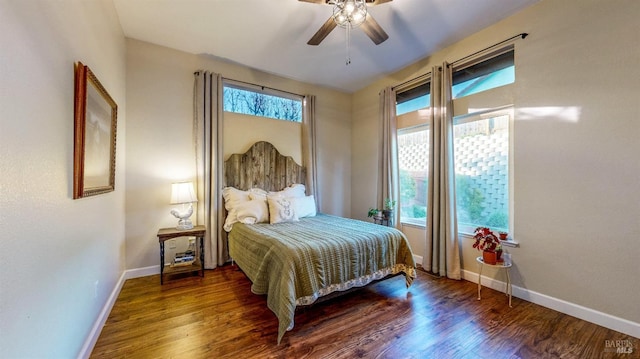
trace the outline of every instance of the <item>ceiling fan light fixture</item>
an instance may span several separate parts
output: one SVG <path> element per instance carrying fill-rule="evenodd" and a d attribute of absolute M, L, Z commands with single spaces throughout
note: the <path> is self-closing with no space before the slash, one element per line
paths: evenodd
<path fill-rule="evenodd" d="M 351 12 L 352 14 L 355 8 L 355 5 L 353 1 L 346 1 L 344 8 L 345 11 L 350 14 Z"/>
<path fill-rule="evenodd" d="M 333 17 L 337 25 L 344 28 L 348 27 L 353 28 L 358 26 L 365 21 L 367 14 L 367 8 L 365 0 L 336 0 L 334 4 Z"/>
<path fill-rule="evenodd" d="M 353 20 L 358 23 L 361 24 L 365 17 L 366 17 L 366 13 L 363 14 L 362 12 L 357 12 L 353 14 Z"/>

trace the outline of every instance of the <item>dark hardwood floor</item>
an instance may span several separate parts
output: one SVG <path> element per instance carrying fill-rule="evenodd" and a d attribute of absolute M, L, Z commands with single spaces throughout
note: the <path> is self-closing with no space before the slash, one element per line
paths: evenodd
<path fill-rule="evenodd" d="M 477 288 L 474 283 L 433 277 L 419 270 L 418 277 L 410 289 L 406 289 L 403 275 L 297 311 L 293 330 L 285 334 L 281 344 L 277 345 L 277 319 L 267 307 L 265 297 L 251 294 L 249 281 L 242 272 L 231 265 L 206 272 L 205 278 L 193 277 L 167 281 L 161 287 L 158 275 L 127 280 L 93 350 L 91 358 L 389 358 L 639 358 L 640 340 L 513 297 L 513 308 L 509 308 L 504 294 L 484 287 L 482 301 L 477 301 Z M 612 340 L 627 340 L 634 345 L 632 354 L 613 354 L 606 344 Z"/>

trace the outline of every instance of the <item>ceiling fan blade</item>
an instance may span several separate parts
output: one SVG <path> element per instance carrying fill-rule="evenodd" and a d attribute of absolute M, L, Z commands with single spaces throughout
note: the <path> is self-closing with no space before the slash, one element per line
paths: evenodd
<path fill-rule="evenodd" d="M 333 3 L 333 0 L 297 0 L 301 2 L 306 2 L 320 4 L 329 4 L 329 5 Z M 384 3 L 390 2 L 393 0 L 365 0 L 365 4 L 366 3 L 372 6 L 375 5 L 383 4 Z"/>
<path fill-rule="evenodd" d="M 387 40 L 389 36 L 388 35 L 375 20 L 371 15 L 372 14 L 367 14 L 365 22 L 360 25 L 360 26 L 370 39 L 377 45 Z"/>
<path fill-rule="evenodd" d="M 337 25 L 332 16 L 331 16 L 320 28 L 307 43 L 309 45 L 313 45 L 315 46 L 320 44 L 324 39 Z"/>

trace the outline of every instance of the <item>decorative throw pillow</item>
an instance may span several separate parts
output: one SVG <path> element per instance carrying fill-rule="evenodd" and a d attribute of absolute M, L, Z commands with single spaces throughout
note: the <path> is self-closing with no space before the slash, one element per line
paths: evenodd
<path fill-rule="evenodd" d="M 247 191 L 240 190 L 236 188 L 232 187 L 225 187 L 222 192 L 225 203 L 225 207 L 228 213 L 223 226 L 224 230 L 230 232 L 234 223 L 238 222 L 237 214 L 237 210 L 238 206 L 250 200 L 250 194 L 254 193 L 259 194 L 266 194 L 267 192 L 261 189 L 257 188 L 253 188 Z"/>
<path fill-rule="evenodd" d="M 249 200 L 249 191 L 245 191 L 232 187 L 226 187 L 222 189 L 222 194 L 225 201 L 225 208 L 229 211 L 238 205 L 239 203 L 244 202 Z"/>
<path fill-rule="evenodd" d="M 269 192 L 269 195 L 275 196 L 288 197 L 304 197 L 305 195 L 305 186 L 302 184 L 293 184 L 288 187 L 280 191 L 276 192 Z"/>
<path fill-rule="evenodd" d="M 316 215 L 316 205 L 315 200 L 313 195 L 303 197 L 293 197 L 288 199 L 293 205 L 295 211 L 298 218 L 308 217 L 312 217 Z"/>
<path fill-rule="evenodd" d="M 287 222 L 293 222 L 298 221 L 298 217 L 296 214 L 295 209 L 290 200 L 287 198 L 279 196 L 275 196 L 269 195 L 267 199 L 269 209 L 270 221 L 271 224 Z"/>
<path fill-rule="evenodd" d="M 265 190 L 265 193 L 249 193 L 249 198 L 252 200 L 260 200 L 266 203 L 267 201 L 267 194 Z"/>
<path fill-rule="evenodd" d="M 256 200 L 251 200 L 244 202 L 240 204 L 236 207 L 236 212 L 237 220 L 242 223 L 246 224 L 250 224 L 261 223 L 269 222 L 269 211 L 267 206 L 267 202 L 258 199 Z"/>

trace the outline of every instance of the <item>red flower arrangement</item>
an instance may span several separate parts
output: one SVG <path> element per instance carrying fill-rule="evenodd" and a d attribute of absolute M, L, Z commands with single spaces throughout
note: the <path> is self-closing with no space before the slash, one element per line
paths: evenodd
<path fill-rule="evenodd" d="M 483 251 L 483 261 L 488 264 L 495 265 L 499 262 L 501 262 L 501 256 L 502 252 L 500 240 L 496 236 L 489 228 L 485 227 L 479 227 L 474 230 L 475 235 L 474 236 L 475 242 L 473 245 L 473 247 L 479 250 Z"/>
<path fill-rule="evenodd" d="M 483 251 L 496 251 L 496 250 L 500 244 L 500 240 L 493 233 L 488 227 L 479 227 L 474 230 L 475 235 L 474 236 L 475 242 L 472 247 Z"/>

